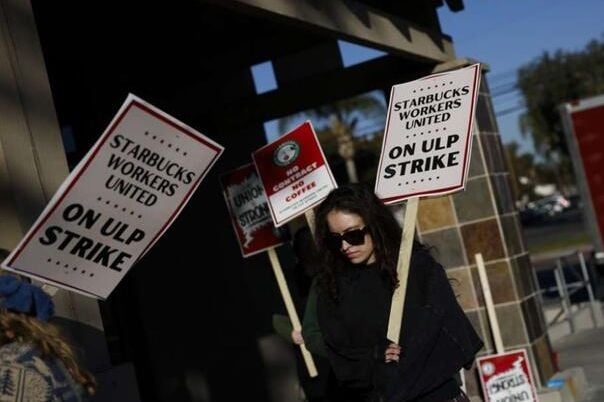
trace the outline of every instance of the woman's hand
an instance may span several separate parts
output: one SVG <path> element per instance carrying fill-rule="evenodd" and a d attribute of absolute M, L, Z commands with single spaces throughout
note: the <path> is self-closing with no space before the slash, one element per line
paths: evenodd
<path fill-rule="evenodd" d="M 301 331 L 293 330 L 291 333 L 291 337 L 294 344 L 300 345 L 304 343 L 304 339 L 303 339 Z"/>
<path fill-rule="evenodd" d="M 401 348 L 398 344 L 394 343 L 390 343 L 385 352 L 385 362 L 387 363 L 394 362 L 398 362 L 400 357 L 401 349 Z"/>

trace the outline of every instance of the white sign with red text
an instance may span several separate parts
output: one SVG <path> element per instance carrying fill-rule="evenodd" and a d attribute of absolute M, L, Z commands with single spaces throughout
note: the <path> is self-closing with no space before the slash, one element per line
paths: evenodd
<path fill-rule="evenodd" d="M 277 228 L 317 205 L 337 186 L 311 124 L 307 121 L 283 136 L 252 153 L 253 160 L 268 198 L 271 216 Z"/>
<path fill-rule="evenodd" d="M 386 127 L 382 147 L 375 188 L 376 194 L 387 204 L 396 203 L 408 198 L 450 193 L 463 189 L 470 159 L 474 112 L 480 78 L 480 65 L 476 64 L 465 68 L 432 75 L 410 82 L 393 86 L 390 100 Z"/>
<path fill-rule="evenodd" d="M 284 243 L 285 239 L 284 233 L 273 225 L 265 192 L 253 164 L 248 164 L 226 173 L 221 176 L 221 184 L 231 219 L 240 247 L 243 257 L 248 257 Z"/>
<path fill-rule="evenodd" d="M 135 262 L 145 254 L 174 221 L 223 150 L 222 146 L 133 95 L 130 94 L 103 134 L 62 184 L 40 216 L 13 252 L 2 263 L 3 268 L 57 286 L 101 299 L 106 299 Z"/>
<path fill-rule="evenodd" d="M 522 349 L 508 352 L 500 354 L 481 357 L 477 359 L 478 369 L 483 390 L 485 397 L 485 402 L 505 402 L 512 401 L 535 402 L 537 401 L 535 386 L 532 378 L 526 350 Z"/>

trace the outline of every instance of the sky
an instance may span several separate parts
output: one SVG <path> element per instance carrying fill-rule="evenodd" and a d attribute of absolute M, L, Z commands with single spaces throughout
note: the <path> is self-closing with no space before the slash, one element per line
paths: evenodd
<path fill-rule="evenodd" d="M 385 52 L 351 43 L 343 41 L 337 41 L 342 59 L 342 63 L 345 68 L 357 64 L 386 55 Z M 277 85 L 273 69 L 270 60 L 251 67 L 257 94 L 261 94 L 276 89 Z M 274 120 L 264 123 L 265 135 L 268 143 L 274 140 L 284 133 L 279 131 L 278 120 Z M 369 129 L 375 129 L 376 124 L 383 124 L 385 120 L 385 114 L 382 119 L 370 122 L 359 122 L 359 127 Z M 287 124 L 292 130 L 297 124 L 305 119 L 304 116 L 298 116 Z M 384 101 L 384 96 L 376 91 L 374 95 L 377 100 Z M 327 123 L 326 119 L 324 122 L 312 121 L 314 128 Z"/>
<path fill-rule="evenodd" d="M 536 59 L 546 51 L 551 53 L 559 49 L 566 51 L 581 51 L 591 39 L 604 40 L 604 0 L 464 0 L 465 10 L 454 14 L 446 7 L 439 7 L 438 12 L 442 31 L 452 36 L 457 56 L 473 58 L 490 65 L 490 71 L 487 77 L 493 95 L 510 87 L 515 82 L 515 74 L 518 68 Z M 522 137 L 519 129 L 518 120 L 522 110 L 509 113 L 500 113 L 509 110 L 517 109 L 522 99 L 520 92 L 512 90 L 503 95 L 494 96 L 493 100 L 500 132 L 504 143 L 515 141 L 519 143 L 522 151 L 530 152 L 534 150 L 531 139 Z"/>
<path fill-rule="evenodd" d="M 604 0 L 464 0 L 465 10 L 453 14 L 445 5 L 437 9 L 443 32 L 452 37 L 457 56 L 475 59 L 491 66 L 487 77 L 491 90 L 499 127 L 504 144 L 513 141 L 520 144 L 520 152 L 534 152 L 531 139 L 520 134 L 518 121 L 522 110 L 520 92 L 513 88 L 518 68 L 536 59 L 546 51 L 553 52 L 560 49 L 566 51 L 581 51 L 591 39 L 604 40 Z M 350 66 L 380 56 L 385 53 L 341 41 L 339 43 L 344 66 Z M 276 89 L 276 84 L 270 61 L 252 67 L 258 94 Z M 271 141 L 279 136 L 277 123 L 273 121 L 265 124 L 267 140 Z"/>

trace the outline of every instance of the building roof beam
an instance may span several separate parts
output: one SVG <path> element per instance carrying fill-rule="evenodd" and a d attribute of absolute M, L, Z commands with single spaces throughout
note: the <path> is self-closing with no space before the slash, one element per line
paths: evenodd
<path fill-rule="evenodd" d="M 318 1 L 314 0 L 210 0 L 218 4 L 230 7 L 238 11 L 260 15 L 279 21 L 329 33 L 335 37 L 386 51 L 391 54 L 431 62 L 442 62 L 456 58 L 450 37 L 439 32 L 435 32 L 407 21 L 400 17 L 388 14 L 355 1 L 343 0 Z"/>

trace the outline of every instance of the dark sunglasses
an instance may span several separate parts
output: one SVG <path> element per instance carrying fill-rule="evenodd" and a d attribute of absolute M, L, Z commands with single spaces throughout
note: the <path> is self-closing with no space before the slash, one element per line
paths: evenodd
<path fill-rule="evenodd" d="M 365 240 L 365 235 L 368 231 L 369 228 L 366 225 L 364 228 L 351 230 L 344 233 L 342 235 L 334 233 L 329 234 L 326 239 L 326 244 L 330 249 L 339 251 L 342 245 L 342 241 L 345 240 L 349 245 L 355 246 L 364 244 Z"/>

